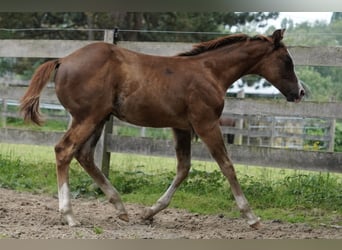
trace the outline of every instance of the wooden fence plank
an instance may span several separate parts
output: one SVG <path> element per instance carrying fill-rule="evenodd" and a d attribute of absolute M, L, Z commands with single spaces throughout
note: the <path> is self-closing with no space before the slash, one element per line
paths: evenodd
<path fill-rule="evenodd" d="M 237 163 L 257 166 L 274 167 L 323 171 L 342 172 L 342 153 L 331 153 L 315 151 L 307 151 L 261 147 L 241 145 L 227 145 L 228 151 L 233 161 Z M 111 137 L 108 146 L 108 150 L 112 152 L 117 152 L 148 155 L 163 156 L 175 156 L 173 141 L 167 140 L 160 140 L 148 138 L 130 137 L 126 137 L 111 135 L 107 135 Z M 201 143 L 193 143 L 192 148 L 192 156 L 194 159 L 207 160 L 212 160 L 205 145 Z"/>
<path fill-rule="evenodd" d="M 7 87 L 2 86 L 0 89 L 0 98 L 4 99 L 19 100 L 20 100 L 26 91 L 29 83 L 29 81 L 27 81 L 27 86 L 13 86 L 11 85 Z M 61 104 L 60 103 L 55 93 L 55 88 L 53 87 L 48 87 L 43 89 L 40 100 L 41 103 L 57 104 Z"/>
<path fill-rule="evenodd" d="M 336 47 L 322 47 L 294 46 L 289 46 L 288 48 L 291 54 L 296 65 L 300 65 L 323 66 L 342 66 L 342 46 Z"/>
<path fill-rule="evenodd" d="M 288 103 L 285 99 L 273 100 L 242 99 L 234 98 L 226 98 L 224 109 L 223 113 L 229 115 L 261 115 L 270 116 L 277 115 L 293 117 L 302 117 L 321 118 L 319 117 L 342 119 L 342 102 L 326 102 L 322 103 L 309 101 L 304 101 L 300 103 Z M 24 86 L 11 86 L 4 88 L 5 87 L 0 88 L 0 98 L 19 100 L 23 95 L 27 88 Z M 41 103 L 49 103 L 58 104 L 59 102 L 56 96 L 54 88 L 45 88 L 41 97 Z"/>
<path fill-rule="evenodd" d="M 17 143 L 31 145 L 39 145 L 50 146 L 55 145 L 62 136 L 63 136 L 64 132 L 60 132 L 40 131 L 36 131 L 20 129 L 6 128 L 0 128 L 0 142 L 5 143 Z"/>
<path fill-rule="evenodd" d="M 0 40 L 0 57 L 29 57 L 52 58 L 57 58 L 65 56 L 69 54 L 77 49 L 95 41 L 62 40 L 18 40 L 6 39 L 4 40 Z M 293 46 L 289 46 L 289 50 L 293 57 L 296 65 L 328 66 L 342 66 L 342 47 L 313 47 Z M 131 50 L 152 55 L 171 56 L 190 49 L 194 45 L 190 43 L 146 42 L 133 42 L 123 41 L 118 43 L 118 45 Z"/>
<path fill-rule="evenodd" d="M 302 169 L 319 171 L 342 172 L 342 153 L 337 153 L 314 151 L 306 151 L 287 149 L 283 149 L 264 147 L 233 145 L 228 145 L 228 151 L 234 162 L 242 164 L 270 167 L 275 167 L 297 169 Z M 107 134 L 108 138 L 107 145 L 108 152 L 117 152 L 135 154 L 151 155 L 167 157 L 175 157 L 174 144 L 173 140 L 159 140 L 150 138 L 132 137 L 117 136 L 111 134 Z M 55 145 L 64 133 L 62 132 L 53 132 L 31 131 L 16 129 L 0 128 L 0 141 L 4 143 L 19 143 L 33 145 Z M 207 160 L 212 160 L 205 146 L 201 143 L 193 143 L 192 150 L 192 155 L 194 159 Z"/>
<path fill-rule="evenodd" d="M 258 137 L 279 137 L 286 138 L 290 137 L 295 138 L 299 138 L 305 140 L 327 141 L 331 141 L 331 135 L 327 136 L 300 134 L 289 133 L 283 132 L 273 132 L 273 134 L 271 130 L 256 130 L 242 129 L 231 127 L 230 127 L 224 126 L 226 127 L 221 127 L 221 130 L 223 134 L 231 134 L 240 135 L 257 138 Z"/>
<path fill-rule="evenodd" d="M 71 53 L 77 49 L 94 42 L 95 41 L 88 41 L 66 40 L 19 40 L 5 39 L 0 41 L 0 57 L 22 57 L 45 58 L 58 58 L 63 57 Z"/>
<path fill-rule="evenodd" d="M 277 114 L 279 116 L 300 117 L 304 117 L 319 118 L 319 117 L 330 118 L 342 119 L 342 102 L 328 102 L 322 103 L 307 101 L 309 102 L 294 103 L 286 102 L 286 100 L 267 100 L 245 99 L 227 98 L 225 103 L 224 110 L 223 114 L 257 115 L 272 116 Z"/>

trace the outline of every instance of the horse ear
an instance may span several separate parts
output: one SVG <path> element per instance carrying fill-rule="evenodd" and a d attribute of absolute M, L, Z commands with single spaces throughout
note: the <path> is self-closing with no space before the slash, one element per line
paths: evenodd
<path fill-rule="evenodd" d="M 276 29 L 272 35 L 272 38 L 275 46 L 278 47 L 280 43 L 280 42 L 283 38 L 283 35 L 285 31 L 285 29 L 278 29 L 277 31 Z"/>

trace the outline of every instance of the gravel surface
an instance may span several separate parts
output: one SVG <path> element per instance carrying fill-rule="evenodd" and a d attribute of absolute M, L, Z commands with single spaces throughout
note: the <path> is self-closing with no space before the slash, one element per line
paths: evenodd
<path fill-rule="evenodd" d="M 278 221 L 263 221 L 263 227 L 259 230 L 250 229 L 243 219 L 231 219 L 220 215 L 208 216 L 195 214 L 177 209 L 167 209 L 157 214 L 151 223 L 141 222 L 139 215 L 144 207 L 140 205 L 125 204 L 130 216 L 130 222 L 126 223 L 116 218 L 116 212 L 112 205 L 101 199 L 76 199 L 72 201 L 75 215 L 81 225 L 77 227 L 71 228 L 61 222 L 61 218 L 58 212 L 58 201 L 55 197 L 44 195 L 36 195 L 0 188 L 0 238 L 37 239 L 153 239 L 180 239 L 184 238 L 193 239 L 307 239 L 321 238 L 328 239 L 342 239 L 342 228 L 330 226 L 311 227 L 304 224 L 291 224 Z"/>

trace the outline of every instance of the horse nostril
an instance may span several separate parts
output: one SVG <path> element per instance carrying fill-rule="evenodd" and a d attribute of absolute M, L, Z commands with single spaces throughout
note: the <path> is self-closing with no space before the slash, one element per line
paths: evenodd
<path fill-rule="evenodd" d="M 301 89 L 300 91 L 300 95 L 302 98 L 305 94 L 305 90 Z"/>

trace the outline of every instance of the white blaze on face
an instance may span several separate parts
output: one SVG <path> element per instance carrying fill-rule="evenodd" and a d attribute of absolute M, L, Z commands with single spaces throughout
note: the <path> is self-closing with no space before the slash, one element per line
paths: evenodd
<path fill-rule="evenodd" d="M 304 95 L 305 91 L 296 74 L 296 72 L 294 72 L 296 76 L 297 80 L 298 88 L 298 94 L 299 98 L 294 101 L 296 102 L 300 102 L 302 98 Z M 289 50 L 287 48 L 287 51 L 293 62 L 294 65 L 294 60 Z"/>

